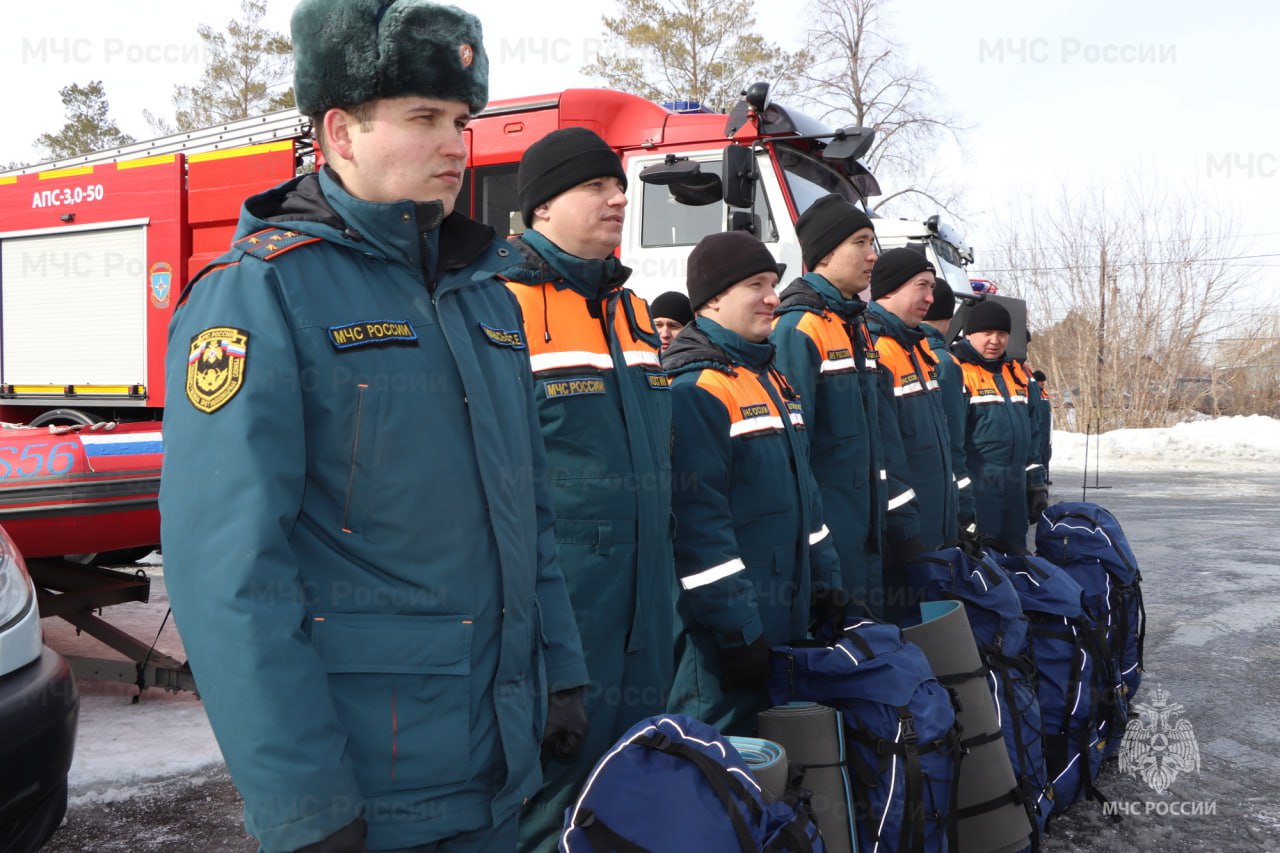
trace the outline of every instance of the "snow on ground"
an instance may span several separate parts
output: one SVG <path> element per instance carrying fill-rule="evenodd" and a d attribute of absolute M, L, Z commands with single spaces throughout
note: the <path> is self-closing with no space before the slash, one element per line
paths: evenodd
<path fill-rule="evenodd" d="M 136 686 L 90 679 L 78 680 L 81 700 L 76 745 L 68 782 L 71 803 L 111 802 L 144 794 L 154 786 L 148 781 L 181 776 L 192 777 L 221 767 L 222 759 L 200 700 L 194 694 L 150 688 L 140 696 Z M 158 558 L 144 558 L 145 569 L 152 577 L 149 603 L 122 603 L 105 609 L 102 617 L 121 630 L 147 643 L 155 639 L 155 649 L 181 661 L 186 659 L 171 615 L 166 619 L 168 602 Z M 65 655 L 119 659 L 117 653 L 57 618 L 42 620 L 46 643 Z"/>
<path fill-rule="evenodd" d="M 1280 420 L 1258 415 L 1189 421 L 1164 429 L 1123 429 L 1087 437 L 1088 470 L 1152 471 L 1157 470 L 1220 470 L 1241 469 L 1263 472 L 1280 471 Z M 1054 431 L 1051 468 L 1081 469 L 1085 467 L 1086 439 L 1085 434 Z"/>

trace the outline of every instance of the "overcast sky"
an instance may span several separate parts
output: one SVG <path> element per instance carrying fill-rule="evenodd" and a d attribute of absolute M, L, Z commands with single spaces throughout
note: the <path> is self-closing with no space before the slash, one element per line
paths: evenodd
<path fill-rule="evenodd" d="M 1238 250 L 1256 276 L 1258 295 L 1280 304 L 1280 116 L 1280 95 L 1276 90 L 1275 38 L 1280 32 L 1280 6 L 1229 0 L 1206 3 L 1183 0 L 1030 4 L 1011 0 L 889 0 L 889 35 L 932 76 L 947 107 L 972 126 L 963 149 L 938 153 L 967 187 L 968 231 L 981 269 L 994 217 L 1025 194 L 1052 198 L 1063 183 L 1115 183 L 1135 170 L 1186 190 L 1187 196 L 1237 216 Z M 0 162 L 34 159 L 31 143 L 39 133 L 60 128 L 64 116 L 57 89 L 71 83 L 103 79 L 116 121 L 124 131 L 142 139 L 150 135 L 141 110 L 170 115 L 173 83 L 196 81 L 204 65 L 196 25 L 206 22 L 220 29 L 238 12 L 239 0 L 160 4 L 131 1 L 65 0 L 55 5 L 28 3 L 7 5 L 0 45 L 9 121 L 0 135 Z M 601 44 L 600 14 L 615 7 L 577 0 L 494 0 L 462 4 L 482 17 L 491 64 L 491 95 L 496 99 L 592 84 L 578 69 L 593 59 Z M 783 47 L 797 48 L 806 26 L 798 3 L 758 3 L 758 30 Z M 268 23 L 287 32 L 292 0 L 271 0 Z"/>

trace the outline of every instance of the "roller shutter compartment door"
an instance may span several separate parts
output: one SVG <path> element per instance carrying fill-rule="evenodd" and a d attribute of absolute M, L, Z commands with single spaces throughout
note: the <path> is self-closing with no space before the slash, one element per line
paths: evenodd
<path fill-rule="evenodd" d="M 4 383 L 15 385 L 126 385 L 146 382 L 146 321 L 147 301 L 145 225 L 5 239 L 0 247 L 0 307 L 3 326 L 3 360 L 0 364 Z"/>

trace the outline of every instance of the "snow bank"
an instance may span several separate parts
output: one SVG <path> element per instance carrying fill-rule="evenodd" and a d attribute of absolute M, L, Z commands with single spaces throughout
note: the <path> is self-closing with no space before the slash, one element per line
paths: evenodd
<path fill-rule="evenodd" d="M 113 802 L 145 794 L 159 777 L 194 776 L 200 771 L 217 768 L 223 762 L 201 702 L 190 693 L 166 693 L 156 688 L 149 689 L 138 704 L 131 703 L 138 689 L 129 685 L 89 680 L 80 681 L 81 703 L 77 740 L 69 779 L 72 803 Z"/>
<path fill-rule="evenodd" d="M 1187 422 L 1166 429 L 1121 429 L 1090 437 L 1088 444 L 1089 469 L 1136 471 L 1169 470 L 1242 470 L 1280 473 L 1280 420 L 1258 415 L 1209 419 Z M 1085 434 L 1054 431 L 1051 469 L 1083 469 L 1085 460 Z"/>

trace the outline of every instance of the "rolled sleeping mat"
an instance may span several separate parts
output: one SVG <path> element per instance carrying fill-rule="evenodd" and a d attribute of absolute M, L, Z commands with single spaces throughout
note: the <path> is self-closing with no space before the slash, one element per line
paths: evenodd
<path fill-rule="evenodd" d="M 956 718 L 961 730 L 962 755 L 957 789 L 958 845 L 961 853 L 1012 853 L 1030 846 L 1031 826 L 1020 796 L 988 680 L 989 673 L 978 652 L 965 609 L 958 600 L 921 603 L 922 624 L 903 630 L 905 638 L 923 650 L 939 682 L 953 690 L 957 700 Z"/>
<path fill-rule="evenodd" d="M 732 736 L 725 738 L 742 757 L 751 772 L 759 783 L 765 800 L 771 803 L 781 798 L 786 793 L 788 777 L 788 759 L 785 749 L 778 743 L 766 739 Z"/>
<path fill-rule="evenodd" d="M 771 708 L 757 715 L 758 731 L 762 737 L 780 744 L 785 751 L 792 769 L 804 772 L 800 785 L 812 793 L 811 804 L 826 850 L 830 853 L 856 853 L 856 834 L 853 824 L 853 799 L 846 764 L 843 723 L 839 713 L 833 708 L 809 702 L 796 702 Z"/>

